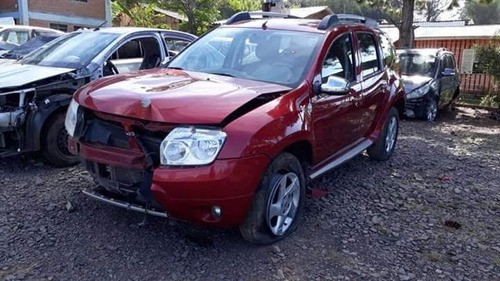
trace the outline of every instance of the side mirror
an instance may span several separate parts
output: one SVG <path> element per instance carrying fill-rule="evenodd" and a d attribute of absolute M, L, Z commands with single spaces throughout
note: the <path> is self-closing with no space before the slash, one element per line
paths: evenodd
<path fill-rule="evenodd" d="M 454 69 L 450 68 L 445 68 L 443 72 L 442 73 L 443 76 L 454 76 L 456 74 Z"/>
<path fill-rule="evenodd" d="M 335 76 L 330 76 L 328 79 L 327 83 L 323 84 L 321 84 L 320 92 L 323 93 L 333 95 L 343 95 L 348 93 L 349 91 L 349 81 L 343 78 Z"/>

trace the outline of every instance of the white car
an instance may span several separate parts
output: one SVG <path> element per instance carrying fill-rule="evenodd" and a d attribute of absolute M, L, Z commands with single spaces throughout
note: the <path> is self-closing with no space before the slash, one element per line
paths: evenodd
<path fill-rule="evenodd" d="M 7 26 L 0 26 L 0 55 L 6 52 L 15 48 L 33 38 L 40 35 L 44 35 L 63 34 L 64 32 L 52 29 L 46 28 L 29 26 L 15 25 L 11 25 Z"/>

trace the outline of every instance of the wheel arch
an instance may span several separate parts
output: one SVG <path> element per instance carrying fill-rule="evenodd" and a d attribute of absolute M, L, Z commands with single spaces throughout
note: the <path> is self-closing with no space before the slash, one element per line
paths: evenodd
<path fill-rule="evenodd" d="M 42 137 L 47 127 L 48 122 L 46 122 L 55 116 L 55 115 L 66 111 L 69 104 L 71 100 L 72 96 L 71 94 L 62 93 L 58 93 L 50 96 L 45 99 L 38 107 L 28 118 L 26 125 L 26 148 L 31 151 L 37 151 L 41 149 L 42 141 Z"/>

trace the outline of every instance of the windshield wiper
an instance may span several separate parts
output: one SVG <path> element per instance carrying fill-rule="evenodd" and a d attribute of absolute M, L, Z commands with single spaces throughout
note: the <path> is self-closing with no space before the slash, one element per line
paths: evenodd
<path fill-rule="evenodd" d="M 166 68 L 170 69 L 183 70 L 185 70 L 183 68 L 179 67 L 171 67 L 167 66 Z"/>
<path fill-rule="evenodd" d="M 224 76 L 231 77 L 235 77 L 235 76 L 230 74 L 219 72 L 207 72 L 210 74 Z"/>

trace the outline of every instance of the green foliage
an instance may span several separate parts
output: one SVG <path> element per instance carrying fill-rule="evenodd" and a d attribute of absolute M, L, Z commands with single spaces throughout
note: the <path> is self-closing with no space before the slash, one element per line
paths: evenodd
<path fill-rule="evenodd" d="M 475 46 L 476 54 L 476 58 L 479 63 L 478 67 L 481 72 L 491 75 L 494 79 L 495 83 L 493 94 L 488 95 L 484 97 L 481 102 L 481 105 L 483 105 L 495 107 L 500 106 L 500 41 L 500 37 L 496 36 L 486 45 L 479 45 Z"/>
<path fill-rule="evenodd" d="M 473 20 L 474 24 L 493 24 L 500 23 L 500 0 L 495 0 L 490 3 L 483 4 L 475 1 L 468 1 L 465 6 L 462 16 L 469 18 Z"/>
<path fill-rule="evenodd" d="M 262 6 L 262 1 L 258 0 L 227 0 L 228 5 L 232 10 L 236 12 L 241 11 L 250 11 L 261 10 Z"/>
<path fill-rule="evenodd" d="M 165 9 L 178 12 L 184 15 L 188 18 L 188 22 L 181 25 L 181 29 L 191 33 L 200 35 L 207 31 L 215 21 L 219 19 L 220 15 L 220 8 L 223 0 L 157 0 L 158 6 Z"/>
<path fill-rule="evenodd" d="M 113 23 L 116 25 L 120 25 L 120 20 L 121 22 L 123 16 L 129 17 L 130 21 L 129 25 L 140 27 L 156 28 L 169 29 L 168 25 L 162 22 L 162 15 L 155 12 L 154 9 L 155 6 L 152 4 L 147 5 L 143 4 L 136 4 L 129 8 L 124 3 L 117 1 L 112 2 L 112 11 Z"/>

